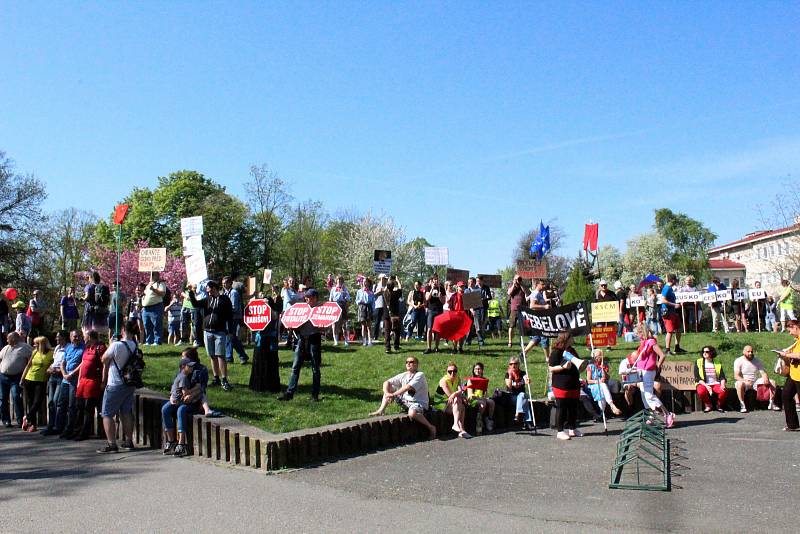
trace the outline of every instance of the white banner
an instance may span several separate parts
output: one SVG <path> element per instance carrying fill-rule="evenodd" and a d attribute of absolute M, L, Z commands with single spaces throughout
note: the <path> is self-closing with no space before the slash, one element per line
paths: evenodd
<path fill-rule="evenodd" d="M 202 235 L 194 235 L 190 236 L 185 236 L 182 238 L 183 256 L 191 256 L 203 250 L 202 241 Z"/>
<path fill-rule="evenodd" d="M 765 289 L 750 289 L 749 292 L 749 296 L 750 300 L 761 300 L 766 298 L 767 297 Z"/>
<path fill-rule="evenodd" d="M 196 217 L 181 218 L 181 235 L 184 237 L 194 236 L 198 236 L 203 234 L 203 220 L 202 216 L 194 216 Z"/>
<path fill-rule="evenodd" d="M 715 292 L 716 296 L 716 301 L 728 301 L 732 299 L 732 293 L 730 289 L 725 289 L 727 290 L 718 290 Z"/>
<path fill-rule="evenodd" d="M 688 292 L 680 292 L 676 293 L 676 303 L 685 303 L 700 302 L 701 298 L 700 293 L 696 291 L 690 291 Z"/>
<path fill-rule="evenodd" d="M 204 251 L 201 250 L 199 253 L 185 258 L 187 278 L 189 284 L 198 284 L 208 278 L 206 261 Z"/>
<path fill-rule="evenodd" d="M 629 308 L 642 307 L 646 307 L 646 298 L 639 296 L 634 296 L 629 298 L 627 303 Z"/>
<path fill-rule="evenodd" d="M 716 293 L 714 292 L 709 292 L 702 294 L 702 302 L 703 302 L 710 305 L 716 302 Z"/>
<path fill-rule="evenodd" d="M 449 252 L 447 247 L 424 247 L 425 265 L 434 266 L 445 266 L 449 264 Z"/>
<path fill-rule="evenodd" d="M 736 301 L 743 301 L 747 299 L 748 295 L 748 291 L 745 289 L 736 289 L 734 290 L 733 291 L 733 300 Z"/>

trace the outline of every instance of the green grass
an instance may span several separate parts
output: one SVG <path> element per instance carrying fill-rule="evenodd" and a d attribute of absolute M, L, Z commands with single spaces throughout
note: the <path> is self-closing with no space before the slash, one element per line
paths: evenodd
<path fill-rule="evenodd" d="M 425 343 L 411 341 L 401 343 L 401 353 L 386 355 L 382 345 L 364 348 L 360 345 L 334 346 L 329 342 L 323 342 L 321 403 L 310 403 L 311 373 L 307 365 L 302 371 L 297 396 L 290 402 L 277 402 L 275 394 L 254 392 L 248 388 L 251 366 L 235 363 L 229 366 L 229 378 L 234 387 L 233 392 L 225 392 L 218 388 L 210 388 L 208 392 L 211 405 L 227 414 L 270 432 L 278 433 L 364 418 L 378 406 L 381 397 L 380 388 L 385 379 L 404 370 L 404 357 L 412 353 L 420 358 L 420 369 L 426 374 L 431 392 L 443 374 L 448 361 L 452 359 L 458 364 L 460 377 L 468 376 L 475 361 L 483 361 L 490 389 L 503 388 L 503 379 L 509 357 L 519 352 L 518 344 L 510 350 L 502 340 L 490 340 L 479 352 L 477 345 L 465 346 L 467 353 L 460 355 L 449 355 L 445 346 L 439 354 L 421 355 Z M 740 355 L 743 347 L 749 343 L 771 373 L 775 358 L 770 349 L 788 347 L 792 341 L 790 335 L 766 333 L 720 334 L 701 333 L 685 335 L 681 346 L 690 353 L 673 359 L 692 360 L 698 357 L 701 346 L 710 345 L 717 347 L 724 369 L 732 385 L 734 359 Z M 181 347 L 164 346 L 158 347 L 144 347 L 147 364 L 144 379 L 147 387 L 167 394 L 176 373 Z M 544 395 L 546 368 L 542 351 L 536 347 L 528 359 L 534 397 Z M 636 343 L 624 343 L 610 350 L 608 357 L 615 372 L 621 358 L 637 347 Z M 283 387 L 287 384 L 291 370 L 292 354 L 288 349 L 280 349 L 280 374 Z M 205 351 L 200 348 L 201 360 L 210 367 Z M 581 356 L 588 356 L 588 349 L 581 349 Z M 659 342 L 663 346 L 663 336 L 659 336 Z"/>

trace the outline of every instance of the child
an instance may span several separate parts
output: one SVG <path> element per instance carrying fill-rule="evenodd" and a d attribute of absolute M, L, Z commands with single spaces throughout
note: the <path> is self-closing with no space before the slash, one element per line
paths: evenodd
<path fill-rule="evenodd" d="M 166 310 L 168 314 L 168 343 L 171 343 L 177 346 L 181 344 L 181 330 L 182 304 L 179 300 L 179 294 L 173 294 L 171 301 L 167 307 Z"/>

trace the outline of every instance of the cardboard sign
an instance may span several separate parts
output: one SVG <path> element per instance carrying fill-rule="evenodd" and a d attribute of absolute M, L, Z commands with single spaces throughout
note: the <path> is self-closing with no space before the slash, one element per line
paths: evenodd
<path fill-rule="evenodd" d="M 482 277 L 484 285 L 490 288 L 498 288 L 502 287 L 502 275 L 497 275 L 479 274 L 478 276 Z"/>
<path fill-rule="evenodd" d="M 766 290 L 764 289 L 750 289 L 749 292 L 749 296 L 750 300 L 761 300 L 766 298 Z"/>
<path fill-rule="evenodd" d="M 578 302 L 568 305 L 546 309 L 537 309 L 523 308 L 519 310 L 523 333 L 530 336 L 556 337 L 562 332 L 568 330 L 573 336 L 588 335 L 590 330 L 585 302 Z"/>
<path fill-rule="evenodd" d="M 596 347 L 617 346 L 617 326 L 592 326 L 591 331 L 591 341 L 587 335 L 586 344 L 587 346 L 591 346 L 592 342 Z"/>
<path fill-rule="evenodd" d="M 673 361 L 666 359 L 661 367 L 660 376 L 661 381 L 666 383 L 675 389 L 685 391 L 694 391 L 696 386 L 694 375 L 694 363 L 690 361 Z"/>
<path fill-rule="evenodd" d="M 200 251 L 199 253 L 185 258 L 187 278 L 189 284 L 198 284 L 208 278 L 207 268 L 204 251 Z"/>
<path fill-rule="evenodd" d="M 161 272 L 165 270 L 166 260 L 166 248 L 142 248 L 139 252 L 139 272 Z"/>
<path fill-rule="evenodd" d="M 546 261 L 524 260 L 517 260 L 516 265 L 516 274 L 527 279 L 546 279 L 548 275 L 548 269 Z"/>
<path fill-rule="evenodd" d="M 745 289 L 734 289 L 733 292 L 733 300 L 736 301 L 742 301 L 746 300 L 748 295 L 748 291 Z"/>
<path fill-rule="evenodd" d="M 265 284 L 271 284 L 272 273 L 272 269 L 264 269 L 263 282 Z"/>
<path fill-rule="evenodd" d="M 248 277 L 248 294 L 251 296 L 255 296 L 257 291 L 257 281 L 256 277 L 250 276 L 252 277 Z"/>
<path fill-rule="evenodd" d="M 607 322 L 618 322 L 619 318 L 619 309 L 617 301 L 605 301 L 603 302 L 595 302 L 591 304 L 591 313 L 592 323 Z"/>
<path fill-rule="evenodd" d="M 706 304 L 712 304 L 716 302 L 716 293 L 714 292 L 709 292 L 702 294 L 702 302 Z"/>
<path fill-rule="evenodd" d="M 203 250 L 202 241 L 202 235 L 195 235 L 193 236 L 182 237 L 182 241 L 183 255 L 184 257 L 193 255 Z"/>
<path fill-rule="evenodd" d="M 387 250 L 374 250 L 374 256 L 373 269 L 376 274 L 390 274 L 393 261 L 391 255 L 391 251 Z"/>
<path fill-rule="evenodd" d="M 312 325 L 319 328 L 326 328 L 331 326 L 338 321 L 342 313 L 341 307 L 335 302 L 325 302 L 313 308 L 309 317 L 309 319 Z"/>
<path fill-rule="evenodd" d="M 720 302 L 721 301 L 728 301 L 732 299 L 732 293 L 730 289 L 725 289 L 727 290 L 718 290 L 714 293 L 716 293 L 716 301 Z"/>
<path fill-rule="evenodd" d="M 449 264 L 449 252 L 447 247 L 424 247 L 425 265 L 432 266 L 443 266 Z"/>
<path fill-rule="evenodd" d="M 182 237 L 199 236 L 203 234 L 203 220 L 202 216 L 194 216 L 196 217 L 181 218 L 181 233 Z"/>
<path fill-rule="evenodd" d="M 646 298 L 639 296 L 634 296 L 629 298 L 627 303 L 629 308 L 633 308 L 644 307 L 646 306 Z"/>
<path fill-rule="evenodd" d="M 473 291 L 468 293 L 464 293 L 462 298 L 462 302 L 465 309 L 482 308 L 482 295 L 481 291 Z"/>
<path fill-rule="evenodd" d="M 680 304 L 685 303 L 699 302 L 701 299 L 700 293 L 696 291 L 691 291 L 687 292 L 676 292 L 676 303 Z"/>
<path fill-rule="evenodd" d="M 446 280 L 450 280 L 454 284 L 460 281 L 464 282 L 465 284 L 468 282 L 469 274 L 469 270 L 465 270 L 448 268 L 446 272 Z"/>

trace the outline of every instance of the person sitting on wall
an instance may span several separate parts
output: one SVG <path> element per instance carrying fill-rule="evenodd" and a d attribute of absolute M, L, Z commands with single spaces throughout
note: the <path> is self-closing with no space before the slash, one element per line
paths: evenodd
<path fill-rule="evenodd" d="M 707 413 L 712 410 L 712 401 L 716 399 L 717 411 L 724 413 L 725 400 L 727 395 L 726 388 L 727 381 L 721 364 L 715 361 L 717 353 L 716 349 L 712 346 L 704 346 L 702 350 L 702 357 L 697 359 L 694 366 L 694 374 L 696 382 L 696 390 L 699 397 L 704 406 L 703 411 Z"/>
<path fill-rule="evenodd" d="M 740 413 L 748 413 L 745 403 L 745 394 L 747 390 L 758 390 L 765 388 L 769 391 L 769 404 L 768 409 L 773 410 L 781 410 L 774 403 L 774 399 L 776 388 L 776 383 L 768 377 L 764 366 L 760 359 L 755 356 L 752 346 L 746 345 L 743 349 L 742 356 L 736 359 L 733 364 L 734 372 L 735 386 L 740 403 Z M 756 373 L 760 374 L 760 378 L 756 379 Z"/>

